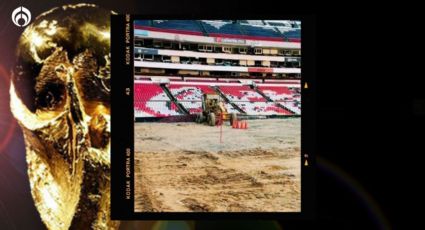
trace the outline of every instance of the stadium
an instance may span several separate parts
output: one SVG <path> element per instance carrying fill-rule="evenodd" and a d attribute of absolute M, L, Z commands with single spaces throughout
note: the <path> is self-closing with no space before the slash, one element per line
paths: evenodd
<path fill-rule="evenodd" d="M 248 211 L 287 212 L 300 211 L 300 171 L 301 61 L 301 25 L 300 21 L 280 20 L 136 20 L 134 24 L 134 102 L 135 126 L 135 211 L 145 211 L 244 212 Z"/>

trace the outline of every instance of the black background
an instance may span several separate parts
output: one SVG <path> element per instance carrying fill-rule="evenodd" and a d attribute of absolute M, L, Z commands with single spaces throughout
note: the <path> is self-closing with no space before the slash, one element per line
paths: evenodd
<path fill-rule="evenodd" d="M 423 162 L 424 118 L 425 106 L 420 54 L 423 50 L 423 35 L 420 31 L 418 14 L 407 6 L 393 5 L 346 5 L 320 12 L 318 34 L 319 39 L 318 64 L 319 68 L 318 105 L 318 135 L 319 155 L 337 164 L 360 183 L 378 204 L 393 228 L 414 229 L 419 218 L 424 199 L 421 174 Z M 343 222 L 348 229 L 376 229 L 375 220 L 353 193 L 347 191 L 346 186 L 340 183 L 335 183 L 335 178 L 319 173 L 318 187 L 319 207 L 319 215 L 330 222 Z"/>

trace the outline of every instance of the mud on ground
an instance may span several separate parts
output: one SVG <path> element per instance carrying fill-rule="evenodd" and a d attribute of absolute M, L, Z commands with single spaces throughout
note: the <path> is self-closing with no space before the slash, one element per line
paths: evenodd
<path fill-rule="evenodd" d="M 224 212 L 228 211 L 239 212 L 297 212 L 301 210 L 300 197 L 301 188 L 300 183 L 300 119 L 296 118 L 286 119 L 248 120 L 248 130 L 241 130 L 233 129 L 226 124 L 222 128 L 222 142 L 220 142 L 220 128 L 192 123 L 135 123 L 135 212 L 185 212 L 189 211 L 200 212 Z"/>

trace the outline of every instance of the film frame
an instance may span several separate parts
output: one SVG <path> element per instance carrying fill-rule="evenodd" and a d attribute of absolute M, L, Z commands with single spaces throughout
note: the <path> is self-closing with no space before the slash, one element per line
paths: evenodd
<path fill-rule="evenodd" d="M 115 220 L 148 220 L 155 219 L 159 220 L 204 219 L 272 219 L 289 220 L 310 219 L 315 216 L 316 197 L 315 190 L 316 113 L 316 23 L 314 15 L 254 15 L 257 19 L 300 20 L 302 25 L 301 34 L 302 39 L 301 48 L 301 76 L 301 95 L 302 99 L 301 134 L 301 212 L 134 212 L 134 99 L 133 89 L 134 81 L 134 20 L 153 19 L 232 19 L 227 16 L 219 17 L 195 17 L 191 16 L 185 17 L 174 15 L 163 16 L 159 15 L 127 15 L 111 15 L 111 22 L 111 154 L 111 218 Z M 239 19 L 247 17 L 237 15 Z M 304 165 L 307 160 L 308 165 Z"/>

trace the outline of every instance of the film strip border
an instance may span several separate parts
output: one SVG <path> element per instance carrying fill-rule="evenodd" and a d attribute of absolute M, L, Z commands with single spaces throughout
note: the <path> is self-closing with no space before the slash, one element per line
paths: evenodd
<path fill-rule="evenodd" d="M 112 73 L 111 106 L 111 205 L 111 218 L 115 220 L 150 220 L 154 219 L 161 220 L 202 219 L 269 219 L 290 220 L 309 219 L 314 218 L 316 209 L 315 178 L 316 128 L 316 34 L 315 15 L 291 15 L 287 17 L 283 15 L 256 15 L 257 18 L 273 18 L 277 19 L 288 18 L 301 21 L 303 29 L 301 31 L 303 41 L 301 45 L 302 79 L 302 106 L 303 110 L 301 124 L 301 212 L 292 213 L 284 212 L 152 212 L 134 213 L 134 110 L 133 103 L 134 67 L 133 40 L 134 36 L 133 21 L 143 19 L 165 19 L 164 16 L 147 15 L 143 16 L 129 15 L 113 15 L 111 19 L 111 69 Z M 188 19 L 188 17 L 174 16 L 167 16 L 173 19 Z M 248 18 L 248 16 L 241 17 L 239 18 Z"/>
<path fill-rule="evenodd" d="M 111 173 L 111 219 L 132 219 L 134 207 L 134 165 L 133 161 L 134 157 L 134 123 L 133 88 L 134 81 L 133 72 L 133 20 L 131 15 L 111 15 L 111 71 L 112 75 L 111 80 Z"/>

